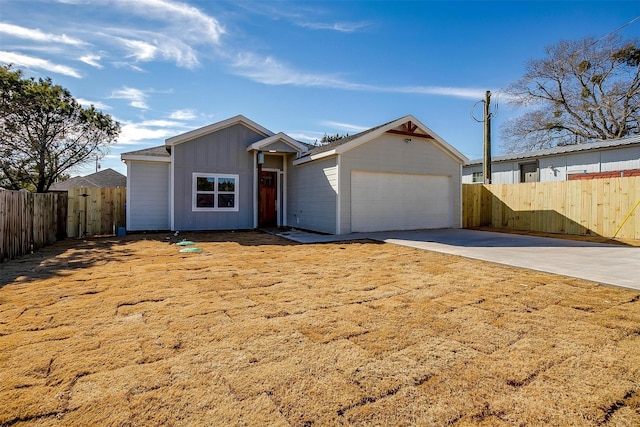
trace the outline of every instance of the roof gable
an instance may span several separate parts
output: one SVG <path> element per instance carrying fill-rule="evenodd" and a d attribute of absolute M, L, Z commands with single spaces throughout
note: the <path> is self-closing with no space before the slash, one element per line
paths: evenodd
<path fill-rule="evenodd" d="M 378 137 L 386 133 L 403 135 L 409 138 L 415 138 L 432 140 L 435 144 L 449 155 L 461 163 L 465 163 L 468 159 L 456 149 L 445 141 L 412 115 L 408 115 L 395 120 L 372 128 L 359 133 L 310 150 L 302 157 L 294 162 L 294 164 L 300 164 L 304 163 L 332 155 L 338 155 L 357 147 Z"/>
<path fill-rule="evenodd" d="M 309 150 L 306 145 L 294 139 L 282 132 L 254 143 L 247 147 L 247 151 L 255 150 L 264 151 L 271 149 L 282 152 L 303 153 Z"/>
<path fill-rule="evenodd" d="M 165 140 L 165 145 L 172 146 L 195 139 L 196 138 L 239 124 L 243 125 L 254 131 L 267 137 L 274 136 L 273 132 L 247 118 L 242 115 L 238 115 L 228 119 L 218 122 L 169 138 Z"/>

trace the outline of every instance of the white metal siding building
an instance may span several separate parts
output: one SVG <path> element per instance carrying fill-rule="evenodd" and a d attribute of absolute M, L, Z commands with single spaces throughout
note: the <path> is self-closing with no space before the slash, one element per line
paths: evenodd
<path fill-rule="evenodd" d="M 640 169 L 640 135 L 621 139 L 609 140 L 570 146 L 556 147 L 549 149 L 492 157 L 492 184 L 506 184 L 533 181 L 561 181 L 568 180 L 573 175 Z M 467 183 L 482 182 L 483 159 L 469 161 L 464 167 L 462 182 Z"/>

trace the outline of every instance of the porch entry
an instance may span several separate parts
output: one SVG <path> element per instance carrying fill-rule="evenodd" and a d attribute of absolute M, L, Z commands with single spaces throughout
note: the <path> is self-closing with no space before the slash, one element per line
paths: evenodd
<path fill-rule="evenodd" d="M 259 182 L 259 206 L 258 223 L 259 227 L 274 227 L 278 225 L 277 216 L 277 209 L 276 205 L 277 201 L 277 187 L 278 181 L 277 176 L 277 172 L 273 171 L 260 171 Z"/>

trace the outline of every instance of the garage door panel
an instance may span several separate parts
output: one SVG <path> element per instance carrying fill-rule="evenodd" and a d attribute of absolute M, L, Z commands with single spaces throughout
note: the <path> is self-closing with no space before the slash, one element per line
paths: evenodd
<path fill-rule="evenodd" d="M 394 174 L 353 171 L 351 178 L 351 193 L 352 231 L 357 232 L 430 228 L 443 228 L 450 227 L 452 223 L 451 207 L 451 177 L 434 175 Z"/>

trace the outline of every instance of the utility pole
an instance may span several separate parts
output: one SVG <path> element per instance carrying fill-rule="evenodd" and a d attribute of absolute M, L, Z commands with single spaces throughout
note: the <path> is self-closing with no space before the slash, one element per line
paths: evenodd
<path fill-rule="evenodd" d="M 483 174 L 484 184 L 491 184 L 491 123 L 490 102 L 491 92 L 487 90 L 485 94 L 484 109 L 484 153 Z"/>

